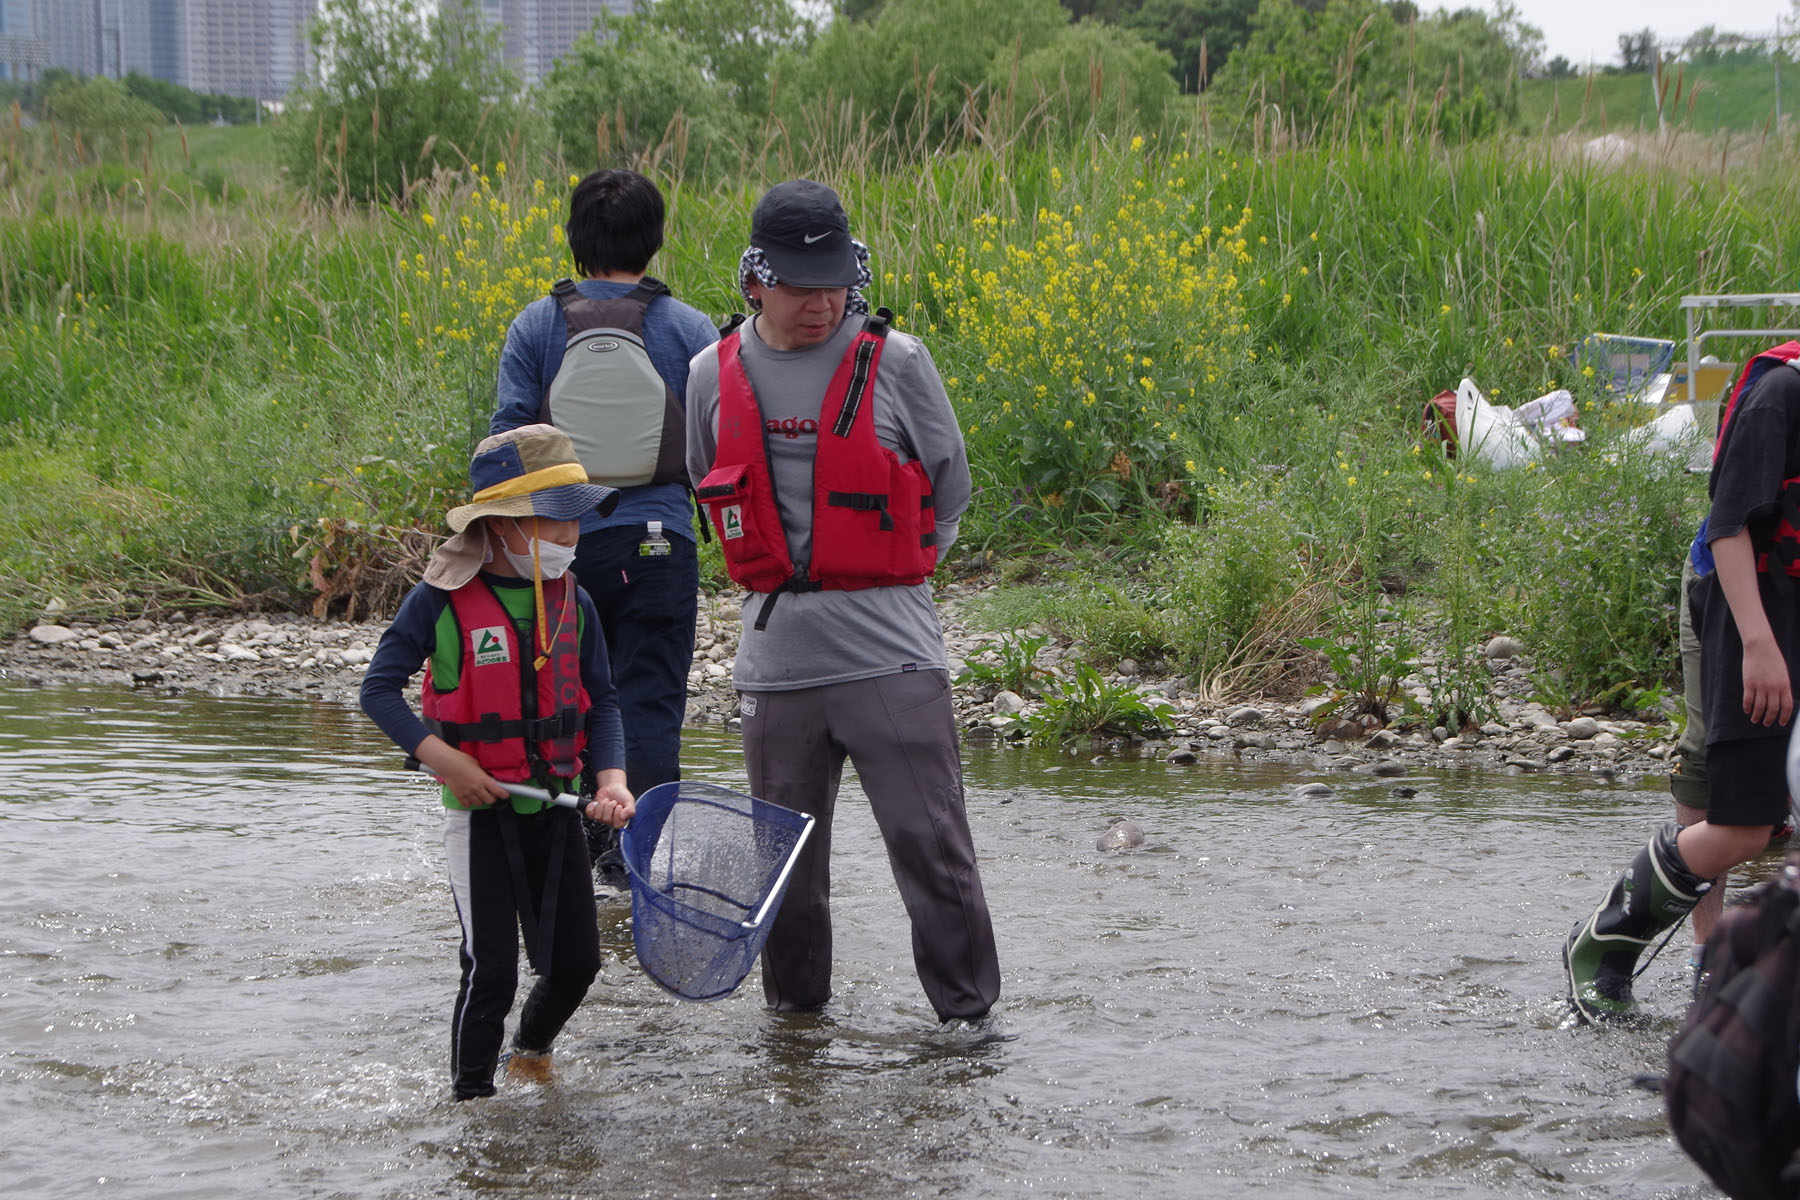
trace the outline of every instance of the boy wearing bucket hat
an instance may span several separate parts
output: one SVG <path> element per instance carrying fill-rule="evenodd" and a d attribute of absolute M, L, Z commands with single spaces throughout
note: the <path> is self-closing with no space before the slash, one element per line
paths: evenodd
<path fill-rule="evenodd" d="M 764 997 L 777 1010 L 817 1009 L 831 997 L 830 848 L 833 809 L 844 760 L 852 760 L 877 820 L 911 925 L 915 969 L 938 1019 L 979 1018 L 995 1003 L 1001 985 L 995 943 L 964 805 L 959 745 L 944 644 L 928 580 L 972 495 L 961 431 L 930 355 L 919 340 L 891 328 L 891 313 L 870 313 L 860 291 L 870 282 L 867 248 L 851 236 L 847 217 L 832 188 L 799 179 L 770 188 L 753 212 L 750 243 L 740 262 L 740 287 L 755 315 L 692 360 L 688 393 L 688 466 L 735 580 L 748 590 L 734 670 L 750 790 L 761 799 L 815 816 L 818 825 L 795 867 L 763 952 Z"/>
<path fill-rule="evenodd" d="M 461 931 L 461 977 L 451 1025 L 452 1092 L 457 1100 L 493 1094 L 505 1022 L 516 992 L 519 930 L 537 979 L 520 1012 L 507 1073 L 530 1081 L 548 1081 L 551 1043 L 579 1004 L 600 968 L 597 922 L 580 822 L 574 809 L 509 796 L 501 782 L 524 783 L 552 792 L 591 795 L 585 815 L 616 828 L 631 818 L 635 802 L 626 787 L 619 713 L 594 604 L 567 573 L 582 515 L 611 501 L 613 490 L 589 484 L 567 436 L 549 425 L 529 425 L 483 440 L 471 463 L 472 502 L 448 512 L 452 536 L 440 546 L 378 645 L 361 688 L 361 707 L 399 747 L 442 781 L 448 868 Z M 422 720 L 403 693 L 423 662 Z"/>

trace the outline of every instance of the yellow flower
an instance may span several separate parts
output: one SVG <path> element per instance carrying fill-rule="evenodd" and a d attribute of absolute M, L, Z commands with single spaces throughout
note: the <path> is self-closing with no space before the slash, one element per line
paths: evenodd
<path fill-rule="evenodd" d="M 1137 152 L 1143 149 L 1144 144 L 1144 140 L 1142 136 L 1134 136 L 1131 141 L 1129 147 L 1132 152 Z"/>
<path fill-rule="evenodd" d="M 1063 425 L 1064 431 L 1073 429 L 1075 423 L 1070 419 L 1065 419 Z"/>
<path fill-rule="evenodd" d="M 1452 310 L 1452 306 L 1446 303 L 1440 305 L 1440 315 L 1448 315 Z"/>

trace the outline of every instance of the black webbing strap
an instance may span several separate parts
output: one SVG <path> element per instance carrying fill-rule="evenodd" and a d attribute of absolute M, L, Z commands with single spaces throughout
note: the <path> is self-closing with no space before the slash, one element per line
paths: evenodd
<path fill-rule="evenodd" d="M 496 804 L 495 813 L 508 861 L 511 887 L 530 965 L 539 976 L 549 974 L 553 952 L 558 893 L 569 824 L 554 807 L 546 812 L 555 821 L 550 854 L 541 898 L 534 905 L 518 832 L 519 815 L 512 809 L 510 799 Z"/>
<path fill-rule="evenodd" d="M 844 400 L 832 430 L 834 435 L 841 438 L 849 435 L 863 402 L 870 380 L 873 359 L 879 347 L 876 341 L 860 340 L 855 350 L 852 371 Z"/>
<path fill-rule="evenodd" d="M 467 742 L 495 742 L 521 737 L 529 743 L 572 737 L 584 727 L 581 715 L 573 708 L 561 710 L 549 717 L 503 720 L 496 714 L 483 714 L 476 722 L 451 722 L 430 718 L 424 719 L 424 725 L 451 746 Z"/>
<path fill-rule="evenodd" d="M 786 592 L 802 593 L 822 590 L 822 584 L 797 575 L 766 594 L 752 626 L 758 632 L 766 629 L 769 618 L 779 596 Z"/>
<path fill-rule="evenodd" d="M 555 282 L 550 290 L 572 328 L 587 329 L 609 327 L 622 329 L 641 338 L 645 314 L 649 306 L 657 297 L 670 294 L 669 288 L 660 280 L 647 275 L 641 278 L 633 290 L 622 296 L 604 300 L 592 299 L 582 294 L 574 280 L 566 277 Z M 615 306 L 623 307 L 628 315 L 622 320 L 614 311 Z"/>
<path fill-rule="evenodd" d="M 880 513 L 879 528 L 883 531 L 892 531 L 895 527 L 888 510 L 889 496 L 884 493 L 857 493 L 832 491 L 827 493 L 827 505 L 835 507 L 843 507 L 858 511 L 876 511 Z"/>

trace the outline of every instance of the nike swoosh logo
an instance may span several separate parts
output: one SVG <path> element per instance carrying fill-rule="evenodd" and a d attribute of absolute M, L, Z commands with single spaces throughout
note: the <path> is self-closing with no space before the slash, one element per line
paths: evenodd
<path fill-rule="evenodd" d="M 803 242 L 809 245 L 826 237 L 830 236 L 829 232 L 816 235 L 803 235 Z"/>

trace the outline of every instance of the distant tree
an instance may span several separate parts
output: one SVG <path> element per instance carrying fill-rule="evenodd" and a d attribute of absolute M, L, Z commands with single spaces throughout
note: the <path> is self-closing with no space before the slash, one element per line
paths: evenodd
<path fill-rule="evenodd" d="M 1248 40 L 1258 0 L 1144 0 L 1138 8 L 1118 19 L 1121 26 L 1136 32 L 1168 53 L 1174 60 L 1173 75 L 1184 91 L 1201 91 L 1237 48 Z"/>
<path fill-rule="evenodd" d="M 845 19 L 853 21 L 871 19 L 879 10 L 885 0 L 836 0 L 835 11 Z"/>
<path fill-rule="evenodd" d="M 1574 76 L 1576 72 L 1569 59 L 1562 55 L 1558 55 L 1551 58 L 1546 65 L 1546 73 L 1549 78 L 1556 79 L 1568 78 Z"/>
<path fill-rule="evenodd" d="M 127 91 L 159 109 L 168 121 L 194 124 L 221 119 L 233 124 L 251 123 L 257 120 L 260 103 L 256 98 L 200 93 L 175 83 L 132 72 L 126 75 L 123 82 Z"/>
<path fill-rule="evenodd" d="M 668 33 L 695 50 L 708 76 L 726 87 L 735 106 L 748 114 L 760 115 L 768 112 L 770 95 L 770 63 L 780 51 L 805 43 L 814 31 L 788 0 L 657 0 L 623 21 L 641 20 Z M 621 18 L 609 18 L 611 27 L 618 28 Z"/>
<path fill-rule="evenodd" d="M 1542 61 L 1545 47 L 1544 36 L 1541 29 L 1525 21 L 1516 3 L 1511 0 L 1494 0 L 1494 13 L 1486 18 L 1512 51 L 1517 73 L 1523 75 L 1535 73 Z M 1478 10 L 1463 10 L 1468 13 Z"/>
<path fill-rule="evenodd" d="M 997 94 L 1011 94 L 1040 113 L 1051 129 L 1067 137 L 1092 127 L 1108 132 L 1153 129 L 1161 122 L 1178 89 L 1170 75 L 1170 56 L 1135 33 L 1090 18 L 1061 29 L 1047 44 L 1015 60 L 1001 53 L 989 74 L 989 87 Z"/>
<path fill-rule="evenodd" d="M 1633 33 L 1621 33 L 1618 37 L 1622 69 L 1627 72 L 1648 71 L 1653 64 L 1656 53 L 1656 36 L 1654 30 L 1646 28 Z"/>
<path fill-rule="evenodd" d="M 105 77 L 87 78 L 68 76 L 56 81 L 49 90 L 43 105 L 43 115 L 64 129 L 80 135 L 83 155 L 99 160 L 109 151 L 121 158 L 128 158 L 135 149 L 141 147 L 147 134 L 164 124 L 163 114 L 155 107 L 131 95 L 118 80 Z"/>
<path fill-rule="evenodd" d="M 1027 55 L 1048 45 L 1068 23 L 1068 13 L 1054 0 L 886 0 L 872 21 L 833 21 L 804 50 L 787 53 L 779 66 L 778 108 L 788 129 L 803 134 L 810 123 L 834 118 L 835 107 L 849 102 L 853 112 L 890 136 L 935 145 L 945 140 L 970 97 L 984 89 L 998 55 Z"/>
<path fill-rule="evenodd" d="M 45 99 L 53 88 L 61 81 L 81 78 L 69 70 L 58 67 L 48 67 L 31 79 L 6 82 L 15 90 L 8 93 L 9 99 L 16 96 L 23 111 L 34 116 L 42 116 Z"/>
<path fill-rule="evenodd" d="M 318 195 L 340 194 L 359 201 L 404 199 L 410 183 L 440 168 L 489 162 L 503 153 L 521 114 L 516 99 L 518 81 L 502 60 L 502 31 L 484 22 L 474 0 L 438 0 L 428 14 L 417 0 L 324 0 L 309 36 L 323 78 L 296 91 L 277 127 L 283 161 L 297 181 Z"/>
<path fill-rule="evenodd" d="M 735 103 L 731 85 L 711 73 L 701 49 L 641 14 L 625 17 L 605 16 L 556 61 L 540 95 L 564 157 L 579 167 L 644 166 L 661 151 L 697 168 L 707 162 L 736 161 L 736 151 L 748 121 Z"/>
<path fill-rule="evenodd" d="M 1304 134 L 1326 127 L 1380 127 L 1394 121 L 1428 121 L 1446 137 L 1480 136 L 1496 129 L 1502 119 L 1517 110 L 1518 51 L 1498 21 L 1479 10 L 1439 11 L 1402 27 L 1395 22 L 1391 8 L 1374 0 L 1331 0 L 1316 14 L 1289 0 L 1263 0 L 1254 17 L 1251 38 L 1230 58 L 1211 89 L 1223 112 L 1233 103 L 1271 103 Z"/>

